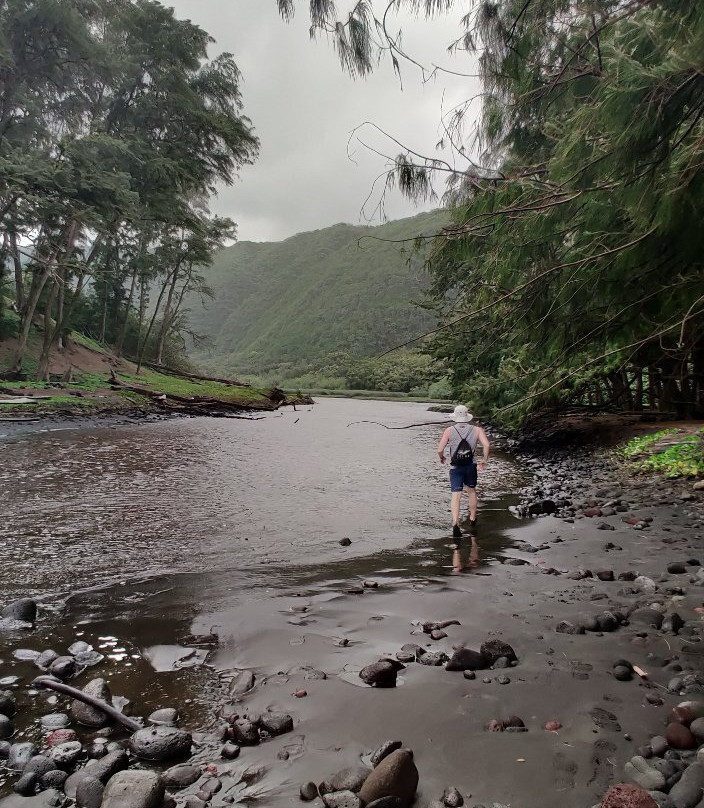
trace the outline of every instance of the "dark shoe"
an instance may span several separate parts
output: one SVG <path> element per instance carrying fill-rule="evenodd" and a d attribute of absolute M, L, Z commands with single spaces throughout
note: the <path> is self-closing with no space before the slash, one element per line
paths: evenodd
<path fill-rule="evenodd" d="M 477 523 L 477 518 L 473 519 L 474 520 L 470 519 L 469 521 L 470 529 L 476 529 Z"/>
<path fill-rule="evenodd" d="M 452 530 L 452 534 L 453 538 L 461 538 L 462 536 L 462 532 L 459 526 L 460 525 L 454 524 Z"/>

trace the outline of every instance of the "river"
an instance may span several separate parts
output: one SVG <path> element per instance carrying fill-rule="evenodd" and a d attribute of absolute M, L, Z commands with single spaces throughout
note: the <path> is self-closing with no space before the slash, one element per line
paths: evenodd
<path fill-rule="evenodd" d="M 48 710 L 43 696 L 26 687 L 38 673 L 32 664 L 11 658 L 16 648 L 64 650 L 78 639 L 87 640 L 106 657 L 103 663 L 81 675 L 79 687 L 92 676 L 105 676 L 117 693 L 135 702 L 140 715 L 160 706 L 178 704 L 186 726 L 207 726 L 223 685 L 218 675 L 236 665 L 261 668 L 294 663 L 297 626 L 307 619 L 288 612 L 292 596 L 338 599 L 340 591 L 373 577 L 388 592 L 453 573 L 447 469 L 438 463 L 434 449 L 446 422 L 424 404 L 324 398 L 312 406 L 292 408 L 246 420 L 201 418 L 123 425 L 54 428 L 0 439 L 0 500 L 3 504 L 0 531 L 2 604 L 26 595 L 40 602 L 38 629 L 25 637 L 0 638 L 0 680 L 13 676 L 23 700 L 15 740 L 42 740 L 37 718 Z M 507 510 L 522 479 L 514 460 L 497 451 L 481 481 L 481 569 L 506 548 L 515 521 Z M 329 631 L 343 630 L 347 612 L 331 613 Z M 368 420 L 398 427 L 432 420 L 438 423 L 410 429 L 386 429 Z M 0 796 L 10 788 L 0 772 Z M 211 634 L 221 636 L 212 648 L 207 644 Z M 281 620 L 294 635 L 279 633 Z"/>
<path fill-rule="evenodd" d="M 0 443 L 0 500 L 4 503 L 0 531 L 0 587 L 4 599 L 29 595 L 53 599 L 90 588 L 177 575 L 190 578 L 204 599 L 211 600 L 223 576 L 229 578 L 231 595 L 263 585 L 287 586 L 329 575 L 331 566 L 343 560 L 384 568 L 391 559 L 411 572 L 418 561 L 429 556 L 448 532 L 447 470 L 436 461 L 435 445 L 442 430 L 442 415 L 428 412 L 426 404 L 323 398 L 313 406 L 286 410 L 254 420 L 184 419 L 138 425 L 66 429 L 29 434 Z M 510 459 L 495 454 L 482 480 L 483 524 L 500 528 L 512 519 L 504 512 L 520 479 Z M 440 425 L 393 431 L 363 420 L 398 426 L 434 420 Z M 352 545 L 342 549 L 338 541 L 349 536 Z"/>

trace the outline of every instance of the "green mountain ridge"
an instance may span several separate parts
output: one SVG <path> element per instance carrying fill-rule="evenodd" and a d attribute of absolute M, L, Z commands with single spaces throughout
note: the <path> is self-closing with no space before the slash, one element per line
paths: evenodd
<path fill-rule="evenodd" d="M 210 347 L 192 351 L 193 360 L 210 371 L 245 374 L 278 374 L 282 379 L 315 370 L 329 358 L 333 366 L 346 360 L 374 356 L 424 332 L 436 324 L 433 314 L 418 306 L 430 281 L 424 269 L 425 251 L 413 249 L 415 237 L 434 234 L 449 220 L 445 211 L 435 211 L 373 227 L 339 224 L 320 230 L 298 234 L 278 243 L 241 242 L 219 252 L 212 267 L 204 273 L 216 296 L 204 305 L 192 300 L 188 318 L 195 331 L 210 338 Z"/>

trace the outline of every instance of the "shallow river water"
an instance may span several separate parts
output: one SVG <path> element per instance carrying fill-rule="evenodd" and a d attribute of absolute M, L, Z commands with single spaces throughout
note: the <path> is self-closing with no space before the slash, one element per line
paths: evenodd
<path fill-rule="evenodd" d="M 32 663 L 16 659 L 16 648 L 63 653 L 77 639 L 88 641 L 105 659 L 80 677 L 79 686 L 93 676 L 105 676 L 115 692 L 135 702 L 141 715 L 160 706 L 178 704 L 185 726 L 207 726 L 222 688 L 221 675 L 236 663 L 250 666 L 260 653 L 257 637 L 266 638 L 264 655 L 279 665 L 304 637 L 277 634 L 280 611 L 289 630 L 307 621 L 287 613 L 292 597 L 335 599 L 343 589 L 373 577 L 388 591 L 451 574 L 458 561 L 451 548 L 447 468 L 438 464 L 435 448 L 446 422 L 421 404 L 323 398 L 313 406 L 285 410 L 247 420 L 200 418 L 115 426 L 74 426 L 0 438 L 0 606 L 24 595 L 38 598 L 41 607 L 37 630 L 28 635 L 0 637 L 0 685 L 14 684 L 21 702 L 15 739 L 41 742 L 40 716 L 53 708 L 30 684 L 38 672 Z M 479 571 L 509 545 L 508 530 L 516 524 L 507 510 L 522 480 L 514 461 L 497 451 L 480 483 L 481 551 L 475 569 Z M 388 429 L 363 420 L 399 427 L 429 421 L 438 423 L 409 429 Z M 0 797 L 12 786 L 0 769 Z M 349 547 L 339 545 L 344 536 L 352 540 Z"/>
<path fill-rule="evenodd" d="M 443 428 L 442 417 L 421 404 L 324 398 L 313 406 L 267 415 L 258 420 L 184 419 L 150 424 L 50 431 L 0 441 L 0 500 L 4 503 L 0 531 L 0 588 L 4 599 L 27 594 L 51 599 L 89 588 L 179 574 L 206 599 L 222 596 L 222 579 L 231 598 L 251 587 L 295 585 L 302 580 L 328 576 L 337 562 L 385 565 L 385 557 L 422 558 L 449 532 L 447 470 L 436 461 L 435 446 Z M 495 454 L 482 481 L 483 525 L 499 528 L 512 519 L 505 511 L 519 480 L 511 460 Z M 396 427 L 436 419 L 440 424 L 395 431 L 362 421 L 378 421 Z M 347 549 L 337 544 L 343 536 L 353 541 Z"/>

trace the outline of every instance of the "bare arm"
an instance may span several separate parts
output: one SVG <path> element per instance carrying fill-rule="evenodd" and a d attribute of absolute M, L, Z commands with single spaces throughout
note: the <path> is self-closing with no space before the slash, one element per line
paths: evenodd
<path fill-rule="evenodd" d="M 490 453 L 490 443 L 488 438 L 485 432 L 482 428 L 478 428 L 478 443 L 481 444 L 483 451 L 483 458 L 481 462 L 480 461 L 480 466 L 485 467 L 489 457 Z"/>
<path fill-rule="evenodd" d="M 445 463 L 446 459 L 444 453 L 445 448 L 449 440 L 451 428 L 447 428 L 444 432 L 438 445 L 437 450 L 438 456 L 441 463 Z"/>

